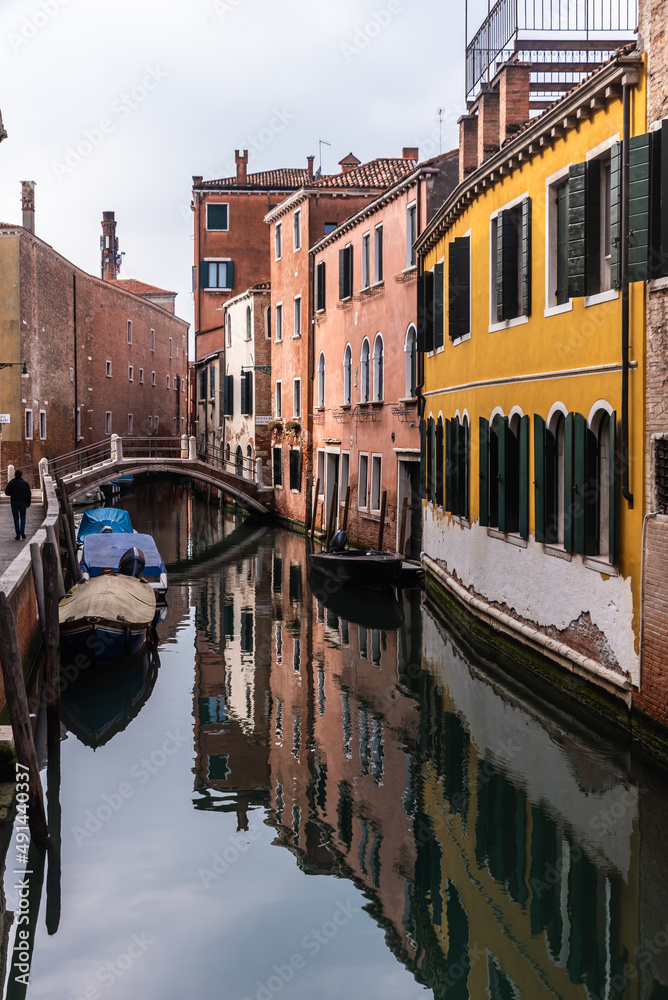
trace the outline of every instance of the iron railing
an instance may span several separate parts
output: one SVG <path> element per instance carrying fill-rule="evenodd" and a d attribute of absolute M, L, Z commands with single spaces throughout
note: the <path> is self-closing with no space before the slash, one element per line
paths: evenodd
<path fill-rule="evenodd" d="M 578 40 L 583 43 L 578 63 L 585 52 L 587 65 L 580 73 L 594 69 L 620 44 L 633 40 L 638 18 L 638 0 L 498 0 L 477 32 L 466 46 L 466 100 L 471 100 L 482 82 L 491 80 L 498 61 L 504 61 L 519 50 L 525 60 L 534 62 L 532 55 L 539 51 L 549 51 L 549 62 L 567 62 L 577 48 Z M 554 47 L 554 41 L 569 42 L 562 47 Z M 600 45 L 600 49 L 594 50 L 594 45 Z M 595 50 L 597 58 L 591 58 Z"/>
<path fill-rule="evenodd" d="M 238 459 L 224 459 L 224 447 L 198 441 L 197 448 L 197 455 L 200 460 L 228 474 L 237 476 L 261 486 L 272 486 L 271 469 L 263 463 L 261 481 L 257 479 L 256 461 L 242 456 Z"/>
<path fill-rule="evenodd" d="M 180 436 L 161 437 L 151 436 L 131 436 L 122 438 L 123 458 L 181 459 L 182 455 L 182 441 Z"/>

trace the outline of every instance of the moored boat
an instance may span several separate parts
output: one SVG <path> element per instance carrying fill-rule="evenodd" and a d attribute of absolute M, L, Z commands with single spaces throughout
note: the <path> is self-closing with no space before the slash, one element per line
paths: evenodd
<path fill-rule="evenodd" d="M 102 532 L 95 534 L 89 534 L 84 537 L 81 559 L 81 568 L 84 579 L 91 579 L 104 575 L 117 574 L 119 561 L 125 551 L 132 547 L 137 547 L 143 551 L 145 562 L 142 577 L 159 595 L 164 595 L 168 585 L 166 567 L 152 536 L 139 533 L 113 532 Z"/>
<path fill-rule="evenodd" d="M 103 507 L 90 510 L 83 513 L 77 534 L 77 539 L 80 543 L 87 535 L 103 533 L 133 533 L 133 527 L 129 513 L 123 509 Z"/>
<path fill-rule="evenodd" d="M 70 593 L 60 602 L 59 611 L 61 658 L 64 663 L 73 662 L 76 666 L 81 655 L 88 657 L 89 662 L 99 664 L 112 662 L 141 652 L 145 647 L 156 616 L 156 596 L 152 587 L 146 582 L 133 576 L 105 574 L 75 585 Z"/>
<path fill-rule="evenodd" d="M 351 586 L 368 587 L 376 589 L 399 584 L 403 559 L 399 554 L 395 553 L 346 549 L 347 537 L 346 532 L 340 531 L 334 535 L 328 552 L 312 553 L 309 557 L 310 567 L 342 586 Z"/>

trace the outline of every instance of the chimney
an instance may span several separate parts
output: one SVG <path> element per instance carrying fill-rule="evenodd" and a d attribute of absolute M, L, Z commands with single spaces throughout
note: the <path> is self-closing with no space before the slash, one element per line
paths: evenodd
<path fill-rule="evenodd" d="M 315 156 L 311 155 L 307 157 L 307 174 L 309 182 L 313 181 L 314 173 L 314 162 Z"/>
<path fill-rule="evenodd" d="M 419 156 L 419 151 L 418 147 L 404 147 L 402 150 L 402 158 L 409 160 L 417 161 Z"/>
<path fill-rule="evenodd" d="M 21 181 L 22 193 L 22 226 L 29 232 L 35 234 L 35 181 Z"/>
<path fill-rule="evenodd" d="M 102 228 L 103 234 L 100 241 L 101 251 L 101 278 L 106 281 L 113 281 L 117 279 L 120 268 L 121 257 L 118 251 L 118 239 L 116 235 L 116 229 L 115 212 L 103 211 Z"/>
<path fill-rule="evenodd" d="M 193 175 L 192 178 L 193 183 L 193 187 L 197 186 L 201 184 L 203 180 L 203 176 L 199 175 Z"/>
<path fill-rule="evenodd" d="M 471 173 L 477 169 L 478 163 L 478 117 L 474 115 L 464 115 L 458 119 L 459 129 L 459 179 L 460 183 Z"/>
<path fill-rule="evenodd" d="M 500 148 L 499 139 L 499 90 L 488 84 L 484 84 L 477 102 L 478 114 L 478 166 L 480 166 Z"/>
<path fill-rule="evenodd" d="M 531 67 L 528 63 L 510 62 L 503 66 L 499 74 L 499 138 L 501 146 L 516 133 L 530 118 L 530 97 Z"/>
<path fill-rule="evenodd" d="M 239 150 L 235 150 L 236 175 L 237 185 L 240 186 L 247 186 L 247 174 L 248 150 L 244 150 L 242 155 L 240 155 Z"/>
<path fill-rule="evenodd" d="M 338 163 L 341 167 L 341 172 L 345 173 L 360 165 L 361 161 L 351 152 Z"/>

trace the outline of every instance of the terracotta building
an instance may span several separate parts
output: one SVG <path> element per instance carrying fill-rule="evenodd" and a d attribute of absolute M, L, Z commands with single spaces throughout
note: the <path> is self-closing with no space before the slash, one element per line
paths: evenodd
<path fill-rule="evenodd" d="M 411 172 L 311 248 L 315 290 L 313 346 L 314 369 L 313 428 L 314 480 L 320 483 L 315 525 L 324 532 L 330 523 L 334 531 L 339 526 L 349 486 L 350 496 L 347 530 L 352 542 L 401 552 L 419 558 L 421 537 L 420 466 L 420 438 L 417 399 L 417 269 L 413 243 L 440 199 L 455 186 L 458 166 L 457 150 L 412 167 Z M 384 492 L 386 500 L 382 540 L 379 533 Z"/>
<path fill-rule="evenodd" d="M 323 177 L 298 191 L 268 214 L 271 255 L 273 442 L 273 476 L 276 512 L 289 521 L 303 525 L 309 517 L 310 498 L 306 487 L 313 479 L 311 439 L 312 432 L 314 359 L 311 321 L 314 308 L 314 286 L 308 251 L 314 244 L 389 188 L 414 172 L 418 150 L 404 149 L 402 158 L 376 159 L 364 164 L 351 154 L 340 161 L 340 174 Z"/>
<path fill-rule="evenodd" d="M 267 213 L 292 192 L 307 184 L 313 175 L 313 157 L 309 157 L 307 168 L 284 168 L 256 173 L 247 174 L 248 151 L 235 150 L 237 176 L 204 181 L 201 176 L 193 176 L 192 207 L 194 213 L 195 257 L 193 272 L 193 288 L 195 303 L 195 359 L 200 359 L 222 348 L 223 305 L 238 293 L 270 278 L 270 253 L 264 219 Z"/>
<path fill-rule="evenodd" d="M 22 466 L 32 482 L 39 460 L 108 439 L 113 432 L 121 436 L 155 434 L 170 435 L 185 431 L 188 324 L 149 299 L 124 289 L 119 282 L 103 281 L 79 269 L 34 234 L 34 183 L 23 183 L 23 226 L 0 224 L 0 362 L 13 364 L 0 377 L 0 410 L 10 417 L 3 429 L 1 464 Z"/>

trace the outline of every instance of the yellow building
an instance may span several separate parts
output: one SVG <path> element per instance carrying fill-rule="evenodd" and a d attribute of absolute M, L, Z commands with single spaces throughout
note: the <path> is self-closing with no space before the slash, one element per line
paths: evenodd
<path fill-rule="evenodd" d="M 653 193 L 661 167 L 660 133 L 646 134 L 645 67 L 634 46 L 628 46 L 540 116 L 529 120 L 530 67 L 508 62 L 483 89 L 472 111 L 460 120 L 460 183 L 416 243 L 421 265 L 421 344 L 424 362 L 423 486 L 425 494 L 423 547 L 428 571 L 477 614 L 629 704 L 640 681 L 638 647 L 644 481 L 644 377 L 645 281 L 657 268 Z M 625 124 L 630 160 L 628 282 L 624 259 Z"/>

